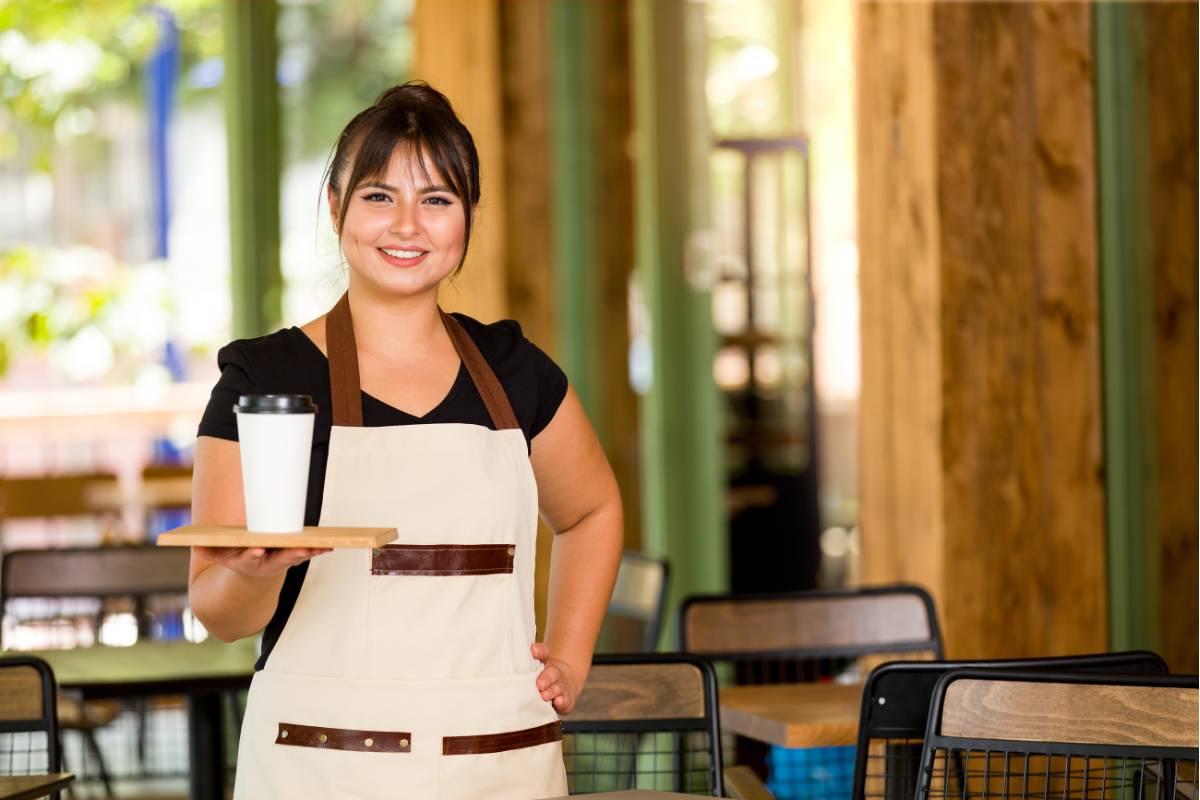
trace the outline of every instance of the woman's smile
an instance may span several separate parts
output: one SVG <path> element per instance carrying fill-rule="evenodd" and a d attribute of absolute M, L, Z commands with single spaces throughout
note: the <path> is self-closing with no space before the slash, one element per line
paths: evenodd
<path fill-rule="evenodd" d="M 382 248 L 376 248 L 383 260 L 390 265 L 401 268 L 409 268 L 416 267 L 424 261 L 429 251 L 416 249 Z"/>

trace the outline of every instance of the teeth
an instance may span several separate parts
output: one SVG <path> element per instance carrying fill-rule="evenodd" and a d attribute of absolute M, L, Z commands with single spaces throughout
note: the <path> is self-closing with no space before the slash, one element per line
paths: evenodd
<path fill-rule="evenodd" d="M 393 257 L 398 258 L 409 259 L 418 257 L 424 254 L 425 251 L 415 250 L 400 250 L 381 248 L 383 252 Z"/>

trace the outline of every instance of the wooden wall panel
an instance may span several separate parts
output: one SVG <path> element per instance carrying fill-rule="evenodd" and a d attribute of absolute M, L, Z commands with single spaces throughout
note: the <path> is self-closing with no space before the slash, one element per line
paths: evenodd
<path fill-rule="evenodd" d="M 1148 118 L 1153 272 L 1157 440 L 1156 444 L 1163 589 L 1162 652 L 1174 672 L 1197 672 L 1197 602 L 1198 475 L 1197 448 L 1198 366 L 1197 337 L 1197 218 L 1197 96 L 1197 7 L 1195 3 L 1155 3 L 1143 5 L 1147 40 Z"/>
<path fill-rule="evenodd" d="M 858 138 L 860 277 L 862 336 L 862 389 L 860 413 L 861 517 L 864 580 L 869 583 L 905 579 L 930 587 L 940 608 L 942 599 L 944 525 L 941 489 L 941 377 L 935 129 L 936 88 L 934 78 L 932 5 L 926 4 L 859 3 L 858 8 Z"/>
<path fill-rule="evenodd" d="M 507 316 L 507 294 L 505 286 L 505 176 L 500 59 L 500 4 L 470 0 L 418 0 L 414 6 L 415 60 L 413 78 L 425 80 L 448 96 L 456 111 L 471 132 L 479 153 L 482 193 L 466 263 L 460 276 L 442 291 L 441 302 L 446 309 L 465 312 L 487 323 Z"/>
<path fill-rule="evenodd" d="M 992 4 L 864 3 L 859 5 L 860 267 L 863 331 L 862 474 L 863 573 L 867 581 L 910 580 L 929 586 L 936 598 L 950 657 L 995 657 L 1103 650 L 1107 643 L 1101 431 L 1090 11 L 1085 4 Z"/>
<path fill-rule="evenodd" d="M 1104 650 L 1106 643 L 1105 538 L 1102 473 L 1097 270 L 1089 9 L 1086 5 L 952 4 L 937 11 L 943 326 L 944 457 L 948 575 L 945 612 L 953 654 L 997 657 Z"/>

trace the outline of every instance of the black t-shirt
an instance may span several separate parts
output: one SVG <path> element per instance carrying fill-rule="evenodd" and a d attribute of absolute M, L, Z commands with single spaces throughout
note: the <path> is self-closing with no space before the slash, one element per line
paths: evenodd
<path fill-rule="evenodd" d="M 328 361 L 317 345 L 295 326 L 255 339 L 235 340 L 221 349 L 217 358 L 221 373 L 199 425 L 198 435 L 238 441 L 236 417 L 232 409 L 241 394 L 309 394 L 317 406 L 304 523 L 313 527 L 319 522 L 332 421 L 332 408 Z M 467 316 L 454 313 L 502 384 L 528 444 L 549 424 L 565 396 L 568 382 L 562 370 L 542 351 L 523 336 L 518 322 L 506 320 L 487 325 Z M 461 364 L 454 384 L 444 399 L 427 414 L 419 418 L 393 407 L 364 392 L 362 396 L 363 426 L 368 427 L 444 423 L 475 424 L 495 429 L 486 408 L 465 367 Z M 299 594 L 307 569 L 307 562 L 288 570 L 275 613 L 264 630 L 262 651 L 255 668 L 261 669 L 285 624 Z"/>

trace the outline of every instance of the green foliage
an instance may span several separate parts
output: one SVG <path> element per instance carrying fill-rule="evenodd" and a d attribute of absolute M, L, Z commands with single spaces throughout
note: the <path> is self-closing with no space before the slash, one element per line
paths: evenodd
<path fill-rule="evenodd" d="M 160 36 L 159 20 L 143 0 L 11 0 L 0 5 L 0 111 L 0 159 L 22 156 L 35 168 L 45 170 L 54 142 L 87 133 L 97 108 L 106 99 L 121 98 L 140 103 L 142 89 L 141 66 L 153 52 Z M 220 54 L 222 47 L 219 0 L 160 0 L 159 5 L 173 12 L 181 32 L 182 70 L 200 61 Z"/>

